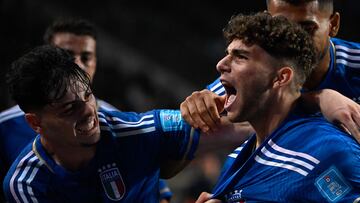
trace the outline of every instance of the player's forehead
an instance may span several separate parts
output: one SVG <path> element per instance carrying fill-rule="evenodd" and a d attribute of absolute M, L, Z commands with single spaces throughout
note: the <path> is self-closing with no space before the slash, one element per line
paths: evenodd
<path fill-rule="evenodd" d="M 292 21 L 295 22 L 299 23 L 304 21 L 308 21 L 315 20 L 322 12 L 319 7 L 319 2 L 314 0 L 315 1 L 299 1 L 301 2 L 295 4 L 282 0 L 269 0 L 268 3 L 268 12 L 273 16 L 283 16 Z"/>
<path fill-rule="evenodd" d="M 59 47 L 73 52 L 76 53 L 86 52 L 95 53 L 96 49 L 96 42 L 94 38 L 92 36 L 88 35 L 78 35 L 73 33 L 67 32 L 59 32 L 54 34 L 52 40 L 52 44 Z"/>
<path fill-rule="evenodd" d="M 74 79 L 72 79 L 62 85 L 62 87 L 57 90 L 53 90 L 50 96 L 54 98 L 59 98 L 50 104 L 49 105 L 53 107 L 58 107 L 70 102 L 85 97 L 83 96 L 87 94 L 92 91 L 91 90 L 90 86 L 81 81 Z"/>

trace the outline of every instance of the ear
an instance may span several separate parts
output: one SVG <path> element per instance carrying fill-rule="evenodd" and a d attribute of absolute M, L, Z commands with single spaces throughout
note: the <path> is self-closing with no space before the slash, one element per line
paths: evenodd
<path fill-rule="evenodd" d="M 40 118 L 34 113 L 26 113 L 25 116 L 25 118 L 27 122 L 30 126 L 36 133 L 41 134 L 42 130 L 40 123 Z"/>
<path fill-rule="evenodd" d="M 281 87 L 290 83 L 292 80 L 294 76 L 294 72 L 292 68 L 288 67 L 281 67 L 277 72 L 273 82 L 273 88 Z"/>
<path fill-rule="evenodd" d="M 330 25 L 329 36 L 331 37 L 335 37 L 337 34 L 340 27 L 340 14 L 337 12 L 336 12 L 330 16 L 330 23 L 329 27 Z"/>

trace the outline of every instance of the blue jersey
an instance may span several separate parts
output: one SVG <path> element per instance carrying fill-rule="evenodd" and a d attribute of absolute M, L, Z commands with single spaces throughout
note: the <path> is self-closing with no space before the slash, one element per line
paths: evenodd
<path fill-rule="evenodd" d="M 323 80 L 316 90 L 324 89 L 327 88 L 335 90 L 359 103 L 360 101 L 360 44 L 358 43 L 350 42 L 335 38 L 331 39 L 330 55 L 331 59 L 328 72 Z"/>
<path fill-rule="evenodd" d="M 302 115 L 298 112 L 294 112 L 255 150 L 256 139 L 255 135 L 229 155 L 217 184 L 213 190 L 214 198 L 221 199 L 226 202 L 351 202 L 360 197 L 360 147 L 353 138 L 326 121 L 321 117 L 313 115 Z"/>
<path fill-rule="evenodd" d="M 334 38 L 330 38 L 330 56 L 331 58 L 328 71 L 325 77 L 317 88 L 313 89 L 316 90 L 326 89 L 326 88 L 335 90 L 347 97 L 352 99 L 358 103 L 360 103 L 360 43 L 349 42 L 341 39 Z M 210 90 L 220 95 L 224 95 L 225 91 L 219 79 L 217 79 L 211 84 L 206 87 Z"/>
<path fill-rule="evenodd" d="M 27 123 L 24 117 L 24 113 L 17 105 L 4 111 L 0 112 L 0 167 L 0 182 L 2 183 L 8 170 L 17 157 L 27 144 L 28 145 L 36 137 L 36 133 Z M 103 100 L 97 99 L 97 103 L 100 111 L 104 110 L 109 111 L 117 110 L 117 109 Z M 0 198 L 2 195 L 2 185 L 1 183 L 1 187 Z"/>
<path fill-rule="evenodd" d="M 165 180 L 159 180 L 159 186 L 160 200 L 164 200 L 163 199 L 170 201 L 173 194 L 167 184 Z"/>
<path fill-rule="evenodd" d="M 159 202 L 159 166 L 166 161 L 173 160 L 184 161 L 192 159 L 199 139 L 199 132 L 191 129 L 182 119 L 179 111 L 165 110 L 156 110 L 142 114 L 118 112 L 114 111 L 110 112 L 104 111 L 99 113 L 99 117 L 101 132 L 101 138 L 98 144 L 96 154 L 87 167 L 79 171 L 71 172 L 58 165 L 45 151 L 40 141 L 39 136 L 23 150 L 11 167 L 4 181 L 4 191 L 10 202 L 112 202 Z"/>
<path fill-rule="evenodd" d="M 12 163 L 27 144 L 33 140 L 36 136 L 36 133 L 27 123 L 24 116 L 24 112 L 17 105 L 0 113 L 0 158 L 3 163 L 1 166 L 7 170 L 9 169 Z M 108 111 L 117 110 L 116 108 L 102 100 L 96 99 L 99 107 L 99 111 L 106 110 Z M 2 180 L 4 176 L 1 176 L 1 180 Z"/>

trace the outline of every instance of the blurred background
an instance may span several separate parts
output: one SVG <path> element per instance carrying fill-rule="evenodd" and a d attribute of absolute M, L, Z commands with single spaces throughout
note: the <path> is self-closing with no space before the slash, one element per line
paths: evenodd
<path fill-rule="evenodd" d="M 5 86 L 4 75 L 11 62 L 19 57 L 34 47 L 43 43 L 42 36 L 47 26 L 56 18 L 69 16 L 85 18 L 94 23 L 98 30 L 98 61 L 97 72 L 94 79 L 95 95 L 124 111 L 144 111 L 156 108 L 178 108 L 181 101 L 194 91 L 203 89 L 208 84 L 218 77 L 215 67 L 218 60 L 224 55 L 225 45 L 222 35 L 222 29 L 233 14 L 241 13 L 249 13 L 265 10 L 265 0 L 245 1 L 192 1 L 188 0 L 178 1 L 172 0 L 146 1 L 104 0 L 100 1 L 90 0 L 55 0 L 51 1 L 43 0 L 0 0 L 0 47 L 0 111 L 13 105 Z M 191 202 L 193 197 L 197 197 L 201 191 L 206 190 L 210 191 L 219 172 L 224 156 L 228 151 L 219 149 L 195 161 L 183 173 L 168 182 L 174 193 L 173 202 Z M 336 5 L 341 14 L 341 25 L 339 37 L 352 41 L 359 41 L 360 27 L 356 24 L 360 17 L 360 0 L 337 0 Z"/>

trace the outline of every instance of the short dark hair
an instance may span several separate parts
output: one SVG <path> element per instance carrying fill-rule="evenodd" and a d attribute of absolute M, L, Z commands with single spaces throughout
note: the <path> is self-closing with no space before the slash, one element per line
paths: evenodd
<path fill-rule="evenodd" d="M 295 74 L 298 83 L 303 84 L 312 71 L 316 63 L 316 55 L 314 46 L 312 40 L 306 31 L 305 31 L 298 25 L 291 22 L 282 16 L 272 17 L 270 14 L 263 12 L 252 15 L 237 15 L 232 17 L 228 24 L 224 29 L 224 35 L 229 44 L 235 39 L 241 39 L 245 44 L 250 46 L 256 44 L 262 48 L 281 63 L 276 65 L 284 65 L 291 66 L 297 74 Z"/>
<path fill-rule="evenodd" d="M 287 3 L 291 5 L 298 6 L 298 5 L 305 4 L 310 2 L 317 1 L 319 6 L 319 10 L 324 11 L 330 11 L 328 12 L 333 13 L 334 9 L 334 1 L 332 0 L 280 0 Z M 269 1 L 272 1 L 270 0 L 266 0 L 267 6 L 269 5 Z"/>
<path fill-rule="evenodd" d="M 96 30 L 95 25 L 84 19 L 78 18 L 60 18 L 56 20 L 46 29 L 46 30 L 43 38 L 46 45 L 47 44 L 52 44 L 52 42 L 53 38 L 56 33 L 71 33 L 77 35 L 85 35 L 90 36 L 96 40 L 97 38 L 97 34 Z"/>
<path fill-rule="evenodd" d="M 43 45 L 32 50 L 17 60 L 13 62 L 6 76 L 7 82 L 11 96 L 18 104 L 23 111 L 27 112 L 42 109 L 45 105 L 54 103 L 63 97 L 68 89 L 76 81 L 84 85 L 85 91 L 91 91 L 89 77 L 86 72 L 79 67 L 74 61 L 73 57 L 66 51 L 62 49 L 49 45 Z M 72 89 L 72 91 L 76 91 L 79 89 Z"/>

